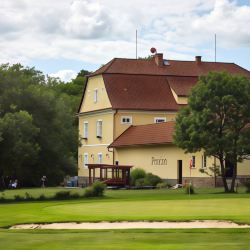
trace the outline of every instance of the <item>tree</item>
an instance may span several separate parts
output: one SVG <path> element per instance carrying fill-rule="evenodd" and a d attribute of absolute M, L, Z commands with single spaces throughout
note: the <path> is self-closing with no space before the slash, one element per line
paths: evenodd
<path fill-rule="evenodd" d="M 11 65 L 6 64 L 0 66 L 0 119 L 4 118 L 6 114 L 14 114 L 25 110 L 32 118 L 32 122 L 28 125 L 37 127 L 40 131 L 35 138 L 35 142 L 39 147 L 39 151 L 36 162 L 33 161 L 23 164 L 21 168 L 29 174 L 29 178 L 23 179 L 23 184 L 27 186 L 40 185 L 40 178 L 44 175 L 48 176 L 48 185 L 57 185 L 62 182 L 65 175 L 75 175 L 77 172 L 76 159 L 77 161 L 78 137 L 78 132 L 76 124 L 76 118 L 75 114 L 77 107 L 72 100 L 74 96 L 71 96 L 67 93 L 60 91 L 54 87 L 62 83 L 55 79 L 49 82 L 43 74 L 33 68 L 24 68 L 21 64 Z M 3 147 L 2 155 L 5 159 L 1 166 L 8 162 L 12 162 L 14 155 L 18 154 L 19 147 L 15 147 L 11 151 L 9 147 Z M 5 144 L 8 137 L 5 134 Z M 10 119 L 16 119 L 12 115 Z"/>
<path fill-rule="evenodd" d="M 24 111 L 20 111 L 15 113 L 6 113 L 0 120 L 0 131 L 2 135 L 2 139 L 0 142 L 0 168 L 1 186 L 5 185 L 3 182 L 4 176 L 10 176 L 16 178 L 20 181 L 24 180 L 31 177 L 32 169 L 32 165 L 37 162 L 39 152 L 40 148 L 36 140 L 39 133 L 39 129 L 34 125 L 32 117 L 28 112 Z"/>
<path fill-rule="evenodd" d="M 237 163 L 249 158 L 250 154 L 250 81 L 246 77 L 237 75 L 231 75 L 228 73 L 216 73 L 214 72 L 200 78 L 198 83 L 191 91 L 188 105 L 177 114 L 175 135 L 174 136 L 175 144 L 183 149 L 187 152 L 195 152 L 203 150 L 207 156 L 212 156 L 218 159 L 220 164 L 220 170 L 224 186 L 225 192 L 234 192 L 235 182 L 237 175 Z M 232 167 L 232 178 L 231 187 L 229 188 L 227 182 L 227 170 Z"/>

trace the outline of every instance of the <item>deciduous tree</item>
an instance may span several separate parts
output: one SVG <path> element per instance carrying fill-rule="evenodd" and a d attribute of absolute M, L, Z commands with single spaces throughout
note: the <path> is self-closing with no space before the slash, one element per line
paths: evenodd
<path fill-rule="evenodd" d="M 200 77 L 199 83 L 191 90 L 188 105 L 180 111 L 176 119 L 175 144 L 183 149 L 187 152 L 195 152 L 203 150 L 207 156 L 213 156 L 219 160 L 221 172 L 224 188 L 226 192 L 233 192 L 237 175 L 237 163 L 250 158 L 250 130 L 249 126 L 250 120 L 250 81 L 245 77 L 237 75 L 231 75 L 227 73 L 214 73 L 216 72 Z M 228 188 L 226 171 L 230 167 L 232 167 L 233 172 L 231 186 Z"/>

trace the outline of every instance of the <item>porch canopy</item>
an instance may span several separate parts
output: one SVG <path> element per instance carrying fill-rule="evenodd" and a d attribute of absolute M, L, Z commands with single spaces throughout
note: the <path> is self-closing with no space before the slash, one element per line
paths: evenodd
<path fill-rule="evenodd" d="M 120 165 L 100 164 L 87 164 L 89 171 L 89 186 L 97 180 L 101 181 L 108 185 L 109 186 L 129 186 L 130 184 L 130 169 L 134 166 L 124 165 Z"/>

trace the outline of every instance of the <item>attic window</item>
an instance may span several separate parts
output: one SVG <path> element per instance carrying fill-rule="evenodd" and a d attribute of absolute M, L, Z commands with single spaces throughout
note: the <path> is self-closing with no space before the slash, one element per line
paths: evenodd
<path fill-rule="evenodd" d="M 163 63 L 165 66 L 170 65 L 168 61 L 164 59 L 163 62 Z"/>
<path fill-rule="evenodd" d="M 155 117 L 154 120 L 155 123 L 159 123 L 166 122 L 166 117 Z"/>
<path fill-rule="evenodd" d="M 132 124 L 132 117 L 130 116 L 122 116 L 121 119 L 121 124 Z"/>

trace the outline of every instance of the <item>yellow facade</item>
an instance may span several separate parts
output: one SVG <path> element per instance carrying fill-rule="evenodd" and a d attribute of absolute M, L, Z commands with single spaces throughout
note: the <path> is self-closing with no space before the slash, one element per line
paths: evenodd
<path fill-rule="evenodd" d="M 182 160 L 182 173 L 183 177 L 190 177 L 209 177 L 205 174 L 202 174 L 199 170 L 203 167 L 202 162 L 202 153 L 200 152 L 192 154 L 185 154 L 183 150 L 178 148 L 173 145 L 161 145 L 157 146 L 146 146 L 138 147 L 120 148 L 115 151 L 115 156 L 121 165 L 125 164 L 132 165 L 136 168 L 143 168 L 146 172 L 150 172 L 161 177 L 165 179 L 178 179 L 178 160 Z M 214 159 L 211 157 L 207 159 L 207 167 L 204 169 L 210 173 L 209 166 L 213 167 Z M 195 156 L 195 168 L 190 169 L 190 160 L 192 156 Z"/>
<path fill-rule="evenodd" d="M 88 156 L 88 163 L 99 163 L 101 154 L 101 163 L 112 164 L 117 161 L 122 165 L 132 165 L 136 168 L 139 167 L 159 176 L 164 179 L 178 180 L 178 160 L 182 162 L 182 173 L 183 177 L 190 177 L 190 170 L 189 166 L 191 157 L 195 155 L 195 167 L 191 171 L 191 177 L 208 177 L 208 175 L 200 172 L 202 165 L 202 159 L 203 153 L 199 152 L 194 154 L 185 154 L 183 150 L 173 145 L 162 145 L 150 146 L 132 147 L 113 149 L 108 150 L 108 146 L 122 133 L 131 125 L 142 125 L 155 123 L 157 119 L 163 119 L 166 121 L 171 121 L 175 120 L 176 112 L 151 111 L 119 110 L 113 110 L 106 90 L 102 75 L 98 75 L 89 78 L 80 110 L 79 115 L 79 133 L 82 145 L 78 149 L 78 175 L 82 177 L 88 177 L 88 169 L 85 165 L 86 155 Z M 239 164 L 238 169 L 238 176 L 244 176 L 250 175 L 249 167 L 250 161 L 245 161 Z M 212 167 L 215 162 L 215 158 L 211 157 L 207 159 L 207 167 L 205 170 L 209 172 L 209 167 Z M 100 120 L 102 124 L 102 136 L 97 138 L 97 123 Z M 85 135 L 84 128 L 86 122 L 88 125 L 88 138 L 84 139 Z M 187 97 L 176 100 L 181 104 L 187 103 Z M 129 122 L 123 122 L 123 118 L 128 118 Z M 173 94 L 175 98 L 180 98 L 174 92 Z M 97 91 L 97 96 L 94 95 Z M 98 173 L 95 174 L 98 178 Z"/>
<path fill-rule="evenodd" d="M 177 113 L 173 112 L 147 111 L 134 111 L 128 110 L 126 111 L 118 111 L 115 115 L 114 122 L 115 132 L 115 138 L 116 138 L 128 128 L 129 126 L 134 125 L 143 125 L 155 123 L 155 119 L 163 118 L 167 119 L 164 121 L 174 121 Z M 122 124 L 122 118 L 125 117 L 131 117 L 132 124 Z"/>
<path fill-rule="evenodd" d="M 176 102 L 179 104 L 187 104 L 188 102 L 188 97 L 186 96 L 178 96 L 175 91 L 171 88 L 171 91 L 174 97 Z"/>
<path fill-rule="evenodd" d="M 109 99 L 107 93 L 102 75 L 98 75 L 89 78 L 88 81 L 83 100 L 82 105 L 81 103 L 80 113 L 92 111 L 96 110 L 100 110 L 104 109 L 111 108 L 111 104 Z M 97 101 L 94 100 L 94 96 L 96 90 L 97 92 Z"/>

